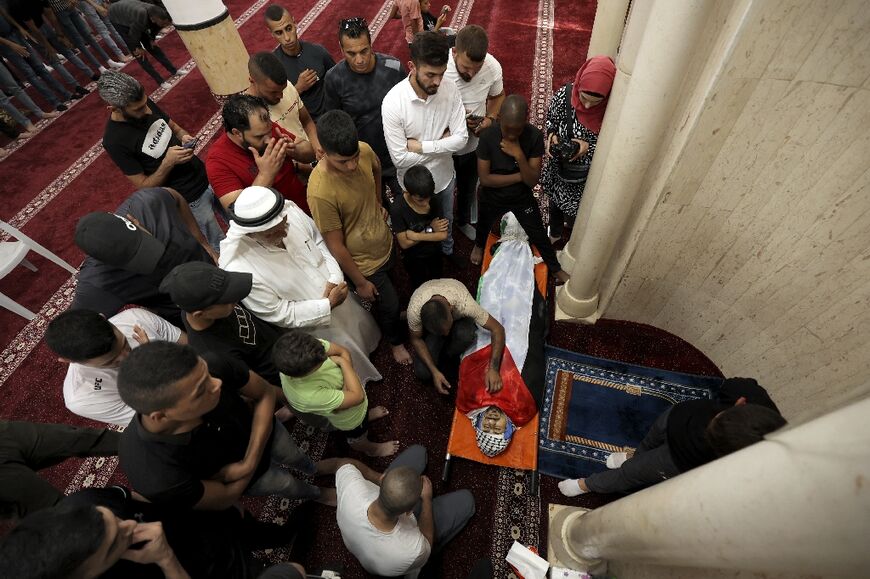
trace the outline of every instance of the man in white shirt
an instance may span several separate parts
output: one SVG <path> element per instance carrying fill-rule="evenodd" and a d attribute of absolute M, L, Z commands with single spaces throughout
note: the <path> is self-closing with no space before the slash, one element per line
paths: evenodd
<path fill-rule="evenodd" d="M 435 192 L 431 202 L 441 204 L 444 217 L 448 219 L 448 238 L 442 242 L 442 252 L 449 257 L 453 254 L 452 230 L 455 178 L 452 156 L 464 148 L 469 137 L 461 98 L 455 83 L 442 83 L 447 66 L 449 51 L 448 38 L 435 32 L 424 32 L 416 35 L 411 47 L 412 60 L 409 64 L 410 74 L 407 80 L 399 83 L 385 96 L 382 105 L 382 114 L 385 140 L 401 184 L 405 173 L 411 166 L 424 165 L 429 169 L 435 182 Z"/>
<path fill-rule="evenodd" d="M 480 132 L 497 120 L 501 106 L 505 98 L 501 64 L 488 52 L 488 39 L 485 29 L 476 25 L 468 25 L 460 30 L 456 37 L 456 44 L 450 53 L 444 80 L 454 82 L 459 90 L 465 111 L 469 137 L 466 146 L 453 156 L 457 183 L 457 227 L 470 239 L 475 240 L 474 228 L 470 226 L 478 179 L 476 151 Z"/>
<path fill-rule="evenodd" d="M 431 481 L 423 474 L 427 461 L 426 448 L 415 444 L 402 452 L 392 463 L 383 475 L 356 461 L 344 465 L 336 471 L 337 520 L 344 544 L 370 574 L 391 577 L 401 576 L 421 568 L 427 562 L 432 551 L 441 548 L 463 529 L 475 512 L 474 498 L 470 491 L 463 489 L 433 499 Z"/>
<path fill-rule="evenodd" d="M 186 336 L 180 329 L 145 309 L 135 308 L 123 311 L 109 319 L 94 311 L 82 309 L 72 309 L 61 314 L 49 324 L 45 337 L 47 345 L 59 356 L 59 361 L 69 364 L 63 390 L 65 405 L 73 413 L 86 418 L 126 427 L 136 412 L 122 401 L 117 388 L 118 369 L 132 349 L 151 340 L 156 340 L 186 343 Z"/>

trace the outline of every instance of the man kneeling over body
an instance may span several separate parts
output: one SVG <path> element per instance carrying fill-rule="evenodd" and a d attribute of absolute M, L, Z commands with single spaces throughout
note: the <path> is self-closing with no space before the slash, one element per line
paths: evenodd
<path fill-rule="evenodd" d="M 282 465 L 288 465 L 308 475 L 328 474 L 338 467 L 338 459 L 323 460 L 315 465 L 293 442 L 285 428 L 273 416 L 275 401 L 274 389 L 240 363 L 228 356 L 210 356 L 207 364 L 191 347 L 167 342 L 151 342 L 133 350 L 121 367 L 117 383 L 121 398 L 138 413 L 123 434 L 119 452 L 121 464 L 134 490 L 151 502 L 182 509 L 219 510 L 234 505 L 241 495 L 260 496 L 274 494 L 293 499 L 314 499 L 326 504 L 335 504 L 335 490 L 320 488 L 295 478 Z M 242 396 L 254 402 L 253 412 Z"/>

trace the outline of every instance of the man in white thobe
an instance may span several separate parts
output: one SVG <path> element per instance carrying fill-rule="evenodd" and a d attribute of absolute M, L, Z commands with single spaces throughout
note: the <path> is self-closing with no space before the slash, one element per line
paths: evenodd
<path fill-rule="evenodd" d="M 247 272 L 253 274 L 253 289 L 243 301 L 244 306 L 261 319 L 286 328 L 300 328 L 317 337 L 342 345 L 350 351 L 354 367 L 363 384 L 383 378 L 369 359 L 369 354 L 377 347 L 381 334 L 374 319 L 348 291 L 341 268 L 329 251 L 313 220 L 291 201 L 287 201 L 274 189 L 257 186 L 245 188 L 235 202 L 232 219 L 226 238 L 221 242 L 220 267 L 228 271 Z"/>

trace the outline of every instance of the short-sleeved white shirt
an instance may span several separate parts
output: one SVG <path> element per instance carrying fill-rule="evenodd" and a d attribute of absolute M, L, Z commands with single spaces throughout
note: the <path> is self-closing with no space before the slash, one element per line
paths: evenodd
<path fill-rule="evenodd" d="M 431 552 L 431 546 L 420 530 L 413 514 L 401 515 L 393 531 L 384 532 L 376 528 L 368 519 L 368 507 L 378 498 L 379 486 L 366 480 L 356 467 L 348 464 L 341 467 L 336 473 L 337 509 L 337 520 L 345 546 L 360 562 L 369 573 L 391 577 L 400 576 L 425 564 Z"/>
<path fill-rule="evenodd" d="M 117 386 L 118 368 L 95 368 L 76 363 L 71 363 L 65 378 L 63 392 L 66 407 L 72 412 L 82 417 L 126 427 L 135 414 L 134 410 L 125 404 L 120 397 Z M 133 327 L 139 324 L 150 340 L 177 342 L 181 335 L 181 330 L 162 318 L 144 309 L 134 308 L 123 311 L 108 320 L 117 327 L 126 338 L 131 348 L 136 348 L 141 344 L 134 338 Z"/>
<path fill-rule="evenodd" d="M 445 278 L 428 281 L 421 285 L 411 296 L 407 309 L 407 320 L 409 328 L 412 332 L 423 332 L 423 327 L 421 317 L 421 309 L 433 296 L 438 295 L 443 296 L 450 303 L 454 319 L 465 317 L 470 317 L 480 326 L 484 325 L 489 317 L 489 313 L 478 304 L 462 282 L 451 278 Z"/>
<path fill-rule="evenodd" d="M 502 67 L 495 57 L 488 53 L 479 72 L 467 82 L 460 77 L 455 64 L 453 53 L 453 48 L 449 52 L 447 68 L 444 75 L 444 81 L 453 81 L 459 90 L 461 99 L 466 112 L 478 116 L 485 116 L 487 99 L 502 94 L 504 91 Z M 479 139 L 469 130 L 469 138 L 464 148 L 455 154 L 460 155 L 476 151 Z"/>

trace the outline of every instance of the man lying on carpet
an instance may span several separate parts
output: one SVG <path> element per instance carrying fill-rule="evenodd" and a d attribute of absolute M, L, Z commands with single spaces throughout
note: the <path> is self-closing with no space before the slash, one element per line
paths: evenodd
<path fill-rule="evenodd" d="M 335 489 L 321 488 L 292 476 L 284 464 L 308 475 L 331 474 L 341 464 L 338 458 L 315 463 L 298 448 L 283 425 L 274 418 L 275 393 L 261 380 L 255 380 L 247 368 L 230 357 L 210 354 L 206 363 L 191 347 L 167 342 L 151 342 L 133 350 L 121 367 L 118 382 L 121 397 L 138 412 L 123 434 L 119 451 L 120 462 L 134 490 L 152 502 L 178 509 L 221 510 L 234 505 L 241 495 L 260 496 L 275 494 L 291 499 L 311 499 L 335 505 Z M 243 396 L 254 404 L 253 410 Z"/>
<path fill-rule="evenodd" d="M 117 385 L 118 369 L 132 349 L 152 339 L 183 343 L 187 343 L 186 334 L 162 318 L 142 308 L 130 308 L 108 319 L 93 310 L 72 309 L 62 313 L 50 323 L 46 331 L 45 340 L 48 347 L 58 355 L 60 362 L 69 364 L 63 387 L 64 402 L 68 410 L 82 417 L 126 427 L 135 414 L 134 410 L 125 404 L 119 395 Z"/>
<path fill-rule="evenodd" d="M 407 310 L 407 320 L 410 332 L 410 340 L 417 354 L 414 360 L 415 374 L 419 380 L 433 383 L 439 394 L 447 394 L 451 386 L 446 376 L 439 368 L 443 368 L 449 373 L 456 373 L 460 356 L 474 342 L 478 324 L 492 333 L 492 347 L 490 361 L 484 376 L 487 391 L 492 394 L 502 389 L 502 379 L 499 372 L 505 345 L 505 334 L 503 326 L 478 304 L 461 281 L 446 278 L 429 281 L 421 285 L 411 296 Z"/>
<path fill-rule="evenodd" d="M 660 415 L 632 456 L 625 453 L 612 453 L 607 461 L 608 471 L 595 473 L 585 478 L 563 480 L 558 485 L 564 495 L 571 497 L 587 492 L 610 493 L 630 493 L 665 480 L 760 441 L 768 434 L 786 425 L 786 422 L 764 388 L 753 379 L 731 378 L 724 381 L 719 392 L 719 400 L 692 400 L 676 404 Z"/>
<path fill-rule="evenodd" d="M 146 579 L 162 577 L 177 579 L 191 577 L 207 579 L 302 579 L 306 572 L 301 565 L 289 562 L 271 566 L 253 558 L 252 549 L 282 546 L 290 542 L 295 525 L 278 525 L 256 521 L 247 512 L 243 516 L 234 508 L 212 513 L 172 512 L 131 498 L 127 488 L 113 487 L 87 489 L 65 498 L 59 505 L 25 518 L 0 545 L 0 567 L 8 577 L 24 578 L 51 577 Z"/>

